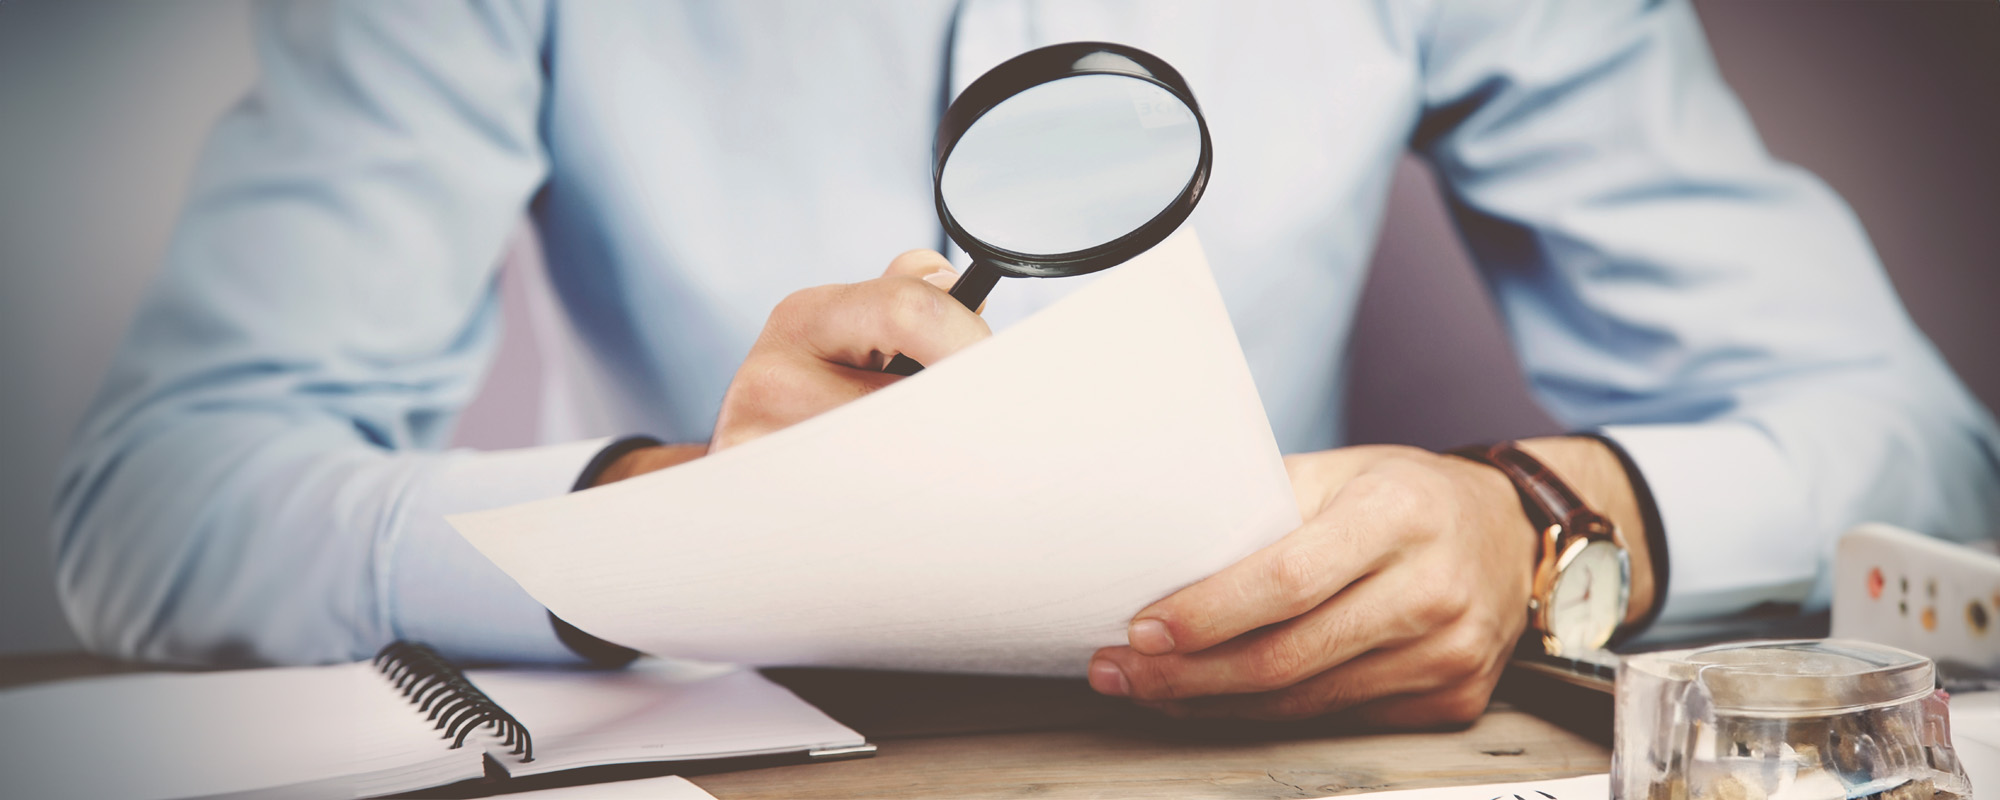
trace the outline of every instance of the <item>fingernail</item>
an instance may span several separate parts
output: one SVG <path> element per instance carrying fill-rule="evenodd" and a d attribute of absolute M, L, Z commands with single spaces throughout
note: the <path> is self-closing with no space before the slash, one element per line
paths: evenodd
<path fill-rule="evenodd" d="M 1139 619 L 1130 624 L 1128 631 L 1128 638 L 1131 648 L 1144 655 L 1163 655 L 1171 653 L 1175 647 L 1175 643 L 1167 627 L 1162 621 L 1155 619 Z"/>
<path fill-rule="evenodd" d="M 1088 671 L 1088 680 L 1093 689 L 1105 695 L 1119 697 L 1130 696 L 1130 686 L 1122 670 L 1110 661 L 1099 659 L 1092 662 Z"/>
<path fill-rule="evenodd" d="M 957 279 L 957 274 L 949 268 L 942 268 L 922 277 L 924 281 L 947 291 L 951 289 Z"/>

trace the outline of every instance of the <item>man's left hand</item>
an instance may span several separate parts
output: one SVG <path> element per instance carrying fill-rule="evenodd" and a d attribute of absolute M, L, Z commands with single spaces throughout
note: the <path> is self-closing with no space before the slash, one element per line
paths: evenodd
<path fill-rule="evenodd" d="M 1474 462 L 1401 446 L 1362 446 L 1287 457 L 1286 463 L 1305 523 L 1278 542 L 1138 613 L 1129 627 L 1130 646 L 1104 648 L 1090 662 L 1089 681 L 1101 693 L 1128 697 L 1176 716 L 1232 716 L 1266 719 L 1298 719 L 1347 710 L 1366 722 L 1404 727 L 1468 723 L 1483 712 L 1524 624 L 1537 546 L 1515 489 L 1499 471 Z M 1622 469 L 1601 442 L 1566 440 L 1543 449 L 1559 472 L 1587 477 L 1586 499 L 1623 489 L 1626 495 L 1598 501 L 1617 522 L 1636 515 Z M 1650 582 L 1643 593 L 1635 586 L 1634 601 L 1650 601 Z M 1602 479 L 1606 460 L 1618 480 Z M 1627 543 L 1643 547 L 1643 536 L 1626 536 Z M 1634 558 L 1635 578 L 1645 562 Z"/>

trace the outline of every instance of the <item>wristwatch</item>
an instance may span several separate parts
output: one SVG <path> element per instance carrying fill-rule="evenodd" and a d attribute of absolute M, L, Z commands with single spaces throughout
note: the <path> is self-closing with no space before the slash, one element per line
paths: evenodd
<path fill-rule="evenodd" d="M 1572 489 L 1542 463 L 1510 441 L 1456 449 L 1449 453 L 1497 468 L 1515 485 L 1536 535 L 1538 548 L 1529 603 L 1530 626 L 1540 633 L 1544 649 L 1551 656 L 1571 656 L 1606 646 L 1627 615 L 1632 582 L 1630 558 L 1621 530 L 1606 517 L 1588 507 Z"/>

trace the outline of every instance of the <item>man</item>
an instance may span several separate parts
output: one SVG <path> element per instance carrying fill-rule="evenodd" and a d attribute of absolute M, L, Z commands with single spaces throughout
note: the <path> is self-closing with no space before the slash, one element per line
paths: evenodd
<path fill-rule="evenodd" d="M 1465 720 L 1479 713 L 1527 616 L 1547 553 L 1510 478 L 1478 461 L 1395 447 L 1326 449 L 1338 444 L 1340 355 L 1395 157 L 1412 148 L 1436 167 L 1540 398 L 1563 422 L 1597 435 L 1531 440 L 1521 447 L 1619 528 L 1632 565 L 1623 635 L 1652 619 L 1725 614 L 1770 601 L 1822 604 L 1831 537 L 1869 518 L 1969 540 L 2000 521 L 2000 434 L 1903 314 L 1851 213 L 1813 177 L 1770 160 L 1710 62 L 1686 2 L 1126 3 L 542 4 L 522 3 L 276 6 L 259 14 L 260 88 L 216 129 L 167 263 L 67 463 L 55 521 L 61 584 L 74 627 L 97 650 L 150 659 L 309 662 L 360 658 L 395 637 L 425 640 L 459 659 L 571 660 L 616 649 L 566 630 L 445 526 L 443 514 L 527 500 L 672 465 L 796 422 L 893 380 L 875 371 L 894 352 L 931 363 L 1048 303 L 1068 281 L 1011 283 L 983 319 L 949 301 L 941 249 L 926 165 L 940 101 L 1005 57 L 1056 41 L 1116 40 L 1163 56 L 1193 85 L 1216 141 L 1214 181 L 1196 216 L 1308 520 L 1275 545 L 1138 613 L 1127 646 L 1104 649 L 1086 668 L 1094 687 L 1176 713 L 1292 717 L 1340 711 L 1403 726 Z M 646 431 L 671 444 L 637 448 L 597 439 L 503 453 L 438 453 L 494 348 L 494 263 L 524 209 L 541 233 L 554 292 L 590 359 L 572 367 L 601 383 L 577 437 Z M 850 283 L 898 251 L 883 277 Z"/>

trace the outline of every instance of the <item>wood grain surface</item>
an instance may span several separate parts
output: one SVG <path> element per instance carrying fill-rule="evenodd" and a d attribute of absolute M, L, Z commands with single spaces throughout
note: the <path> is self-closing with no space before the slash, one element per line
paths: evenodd
<path fill-rule="evenodd" d="M 871 759 L 698 776 L 691 779 L 722 800 L 762 798 L 1228 798 L 1307 798 L 1404 788 L 1473 784 L 1545 777 L 1564 777 L 1609 770 L 1609 753 L 1602 746 L 1520 711 L 1493 711 L 1467 730 L 1441 733 L 1338 735 L 1260 740 L 1202 740 L 1182 736 L 1150 735 L 1127 728 L 942 736 L 879 741 L 880 753 Z"/>
<path fill-rule="evenodd" d="M 880 747 L 877 757 L 859 760 L 692 774 L 692 780 L 722 800 L 826 798 L 1308 798 L 1396 789 L 1563 777 L 1609 770 L 1609 721 L 1602 695 L 1559 695 L 1557 689 L 1512 677 L 1502 685 L 1502 702 L 1464 730 L 1406 733 L 1355 730 L 1334 721 L 1282 725 L 1169 720 L 1095 694 L 1080 680 L 920 674 L 848 670 L 784 669 L 765 673 L 866 736 Z M 80 654 L 0 657 L 0 688 L 66 678 L 153 669 Z M 487 796 L 559 784 L 561 777 L 550 781 L 489 783 L 411 796 Z M 690 765 L 655 766 L 571 776 L 576 781 L 670 773 Z M 1524 712 L 1516 706 L 1535 707 L 1544 717 Z"/>

